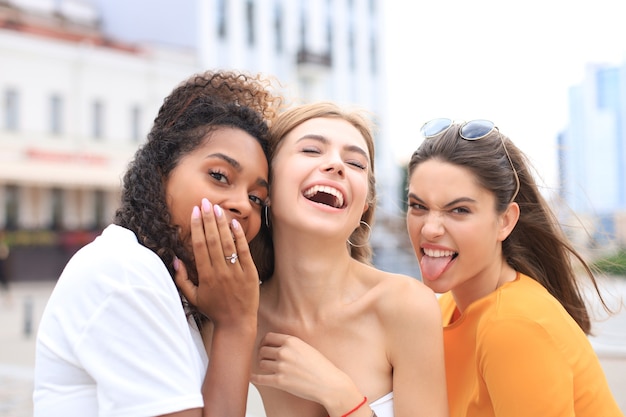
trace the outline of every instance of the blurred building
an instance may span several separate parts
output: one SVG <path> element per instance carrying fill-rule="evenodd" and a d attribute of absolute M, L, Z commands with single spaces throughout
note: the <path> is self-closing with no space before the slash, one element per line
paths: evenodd
<path fill-rule="evenodd" d="M 12 249 L 11 270 L 14 280 L 54 279 L 75 250 L 92 239 L 110 221 L 118 203 L 121 175 L 137 147 L 141 144 L 163 99 L 178 83 L 193 73 L 212 68 L 236 69 L 276 76 L 284 85 L 286 96 L 303 101 L 329 100 L 370 110 L 377 125 L 377 176 L 379 192 L 378 223 L 398 216 L 401 171 L 394 163 L 384 137 L 385 105 L 381 0 L 138 0 L 0 0 L 0 229 L 6 229 Z"/>
<path fill-rule="evenodd" d="M 569 125 L 559 138 L 559 165 L 562 198 L 570 209 L 583 223 L 586 230 L 581 228 L 569 230 L 579 246 L 591 249 L 609 249 L 617 246 L 626 247 L 626 63 L 618 67 L 596 64 L 588 65 L 583 81 L 570 89 L 569 104 Z"/>

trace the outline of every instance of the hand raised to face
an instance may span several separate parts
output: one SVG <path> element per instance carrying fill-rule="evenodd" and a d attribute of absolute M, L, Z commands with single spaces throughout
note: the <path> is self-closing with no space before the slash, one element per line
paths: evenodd
<path fill-rule="evenodd" d="M 191 239 L 199 283 L 196 285 L 188 279 L 186 267 L 177 259 L 175 282 L 186 299 L 212 320 L 216 326 L 225 325 L 237 326 L 245 325 L 251 321 L 256 321 L 259 299 L 259 281 L 257 269 L 252 259 L 245 235 L 238 221 L 234 219 L 229 223 L 221 207 L 210 203 L 207 199 L 203 199 L 200 207 L 194 206 L 190 221 Z"/>

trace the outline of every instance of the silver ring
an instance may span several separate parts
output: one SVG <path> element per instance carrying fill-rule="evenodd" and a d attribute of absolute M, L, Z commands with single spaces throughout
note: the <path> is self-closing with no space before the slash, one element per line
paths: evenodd
<path fill-rule="evenodd" d="M 237 261 L 238 257 L 237 253 L 234 253 L 230 256 L 226 256 L 225 259 L 231 263 L 232 264 L 233 264 Z"/>

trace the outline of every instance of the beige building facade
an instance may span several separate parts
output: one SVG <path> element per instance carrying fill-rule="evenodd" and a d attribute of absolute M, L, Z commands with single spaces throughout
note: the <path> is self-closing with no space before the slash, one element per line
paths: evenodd
<path fill-rule="evenodd" d="M 13 280 L 37 280 L 57 277 L 65 261 L 80 246 L 90 240 L 111 220 L 118 203 L 122 175 L 135 150 L 143 141 L 163 98 L 182 80 L 196 71 L 194 55 L 174 51 L 141 49 L 109 40 L 100 33 L 96 11 L 86 6 L 58 10 L 52 2 L 17 1 L 0 4 L 0 229 L 4 229 L 11 248 L 9 272 Z"/>

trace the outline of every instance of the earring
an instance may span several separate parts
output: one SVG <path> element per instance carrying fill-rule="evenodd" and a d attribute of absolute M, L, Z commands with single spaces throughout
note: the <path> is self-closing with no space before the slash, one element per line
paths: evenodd
<path fill-rule="evenodd" d="M 265 225 L 269 230 L 270 228 L 270 223 L 269 214 L 270 216 L 269 209 L 269 205 L 264 205 L 264 221 Z"/>
<path fill-rule="evenodd" d="M 347 240 L 348 244 L 349 244 L 353 247 L 357 248 L 366 246 L 368 244 L 371 237 L 372 230 L 370 225 L 366 222 L 362 220 L 360 221 L 360 225 L 364 225 L 368 230 L 368 233 L 367 238 L 363 244 L 359 245 L 354 245 L 350 240 L 350 239 Z"/>

